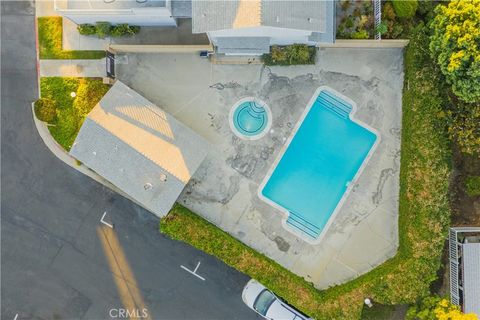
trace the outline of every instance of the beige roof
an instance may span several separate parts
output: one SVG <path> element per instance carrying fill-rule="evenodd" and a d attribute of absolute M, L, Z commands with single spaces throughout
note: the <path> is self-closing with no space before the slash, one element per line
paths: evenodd
<path fill-rule="evenodd" d="M 162 216 L 168 212 L 191 177 L 206 156 L 208 145 L 205 140 L 164 111 L 118 80 L 87 117 L 69 153 L 99 174 L 157 215 Z"/>

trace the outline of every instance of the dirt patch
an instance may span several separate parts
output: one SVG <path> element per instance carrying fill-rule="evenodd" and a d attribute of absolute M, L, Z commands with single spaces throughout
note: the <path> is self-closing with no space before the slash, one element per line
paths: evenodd
<path fill-rule="evenodd" d="M 452 180 L 450 186 L 452 217 L 451 226 L 480 226 L 480 196 L 474 197 L 470 197 L 465 190 L 465 181 L 468 176 L 476 176 L 480 175 L 480 157 L 476 156 L 468 156 L 459 152 L 457 148 L 453 148 L 452 163 L 453 161 L 453 169 Z M 446 241 L 442 258 L 442 265 L 437 274 L 438 279 L 432 283 L 431 288 L 432 292 L 441 296 L 445 296 L 449 294 L 449 252 L 448 241 Z"/>
<path fill-rule="evenodd" d="M 480 175 L 480 156 L 467 156 L 462 154 L 457 150 L 453 150 L 453 180 L 451 186 L 452 226 L 480 226 L 480 196 L 470 197 L 465 190 L 465 181 L 468 176 L 476 175 L 476 176 Z"/>

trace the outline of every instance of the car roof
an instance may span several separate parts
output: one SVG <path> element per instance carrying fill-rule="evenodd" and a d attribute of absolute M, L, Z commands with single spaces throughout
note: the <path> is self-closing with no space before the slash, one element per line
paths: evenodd
<path fill-rule="evenodd" d="M 291 309 L 286 307 L 279 299 L 276 299 L 270 306 L 266 314 L 267 317 L 272 319 L 279 320 L 292 320 L 295 318 L 296 314 Z"/>

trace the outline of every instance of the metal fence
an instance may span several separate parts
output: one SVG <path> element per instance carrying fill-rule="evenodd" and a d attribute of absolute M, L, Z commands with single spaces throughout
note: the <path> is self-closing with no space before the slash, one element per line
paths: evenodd
<path fill-rule="evenodd" d="M 374 9 L 374 22 L 375 30 L 378 30 L 378 27 L 381 23 L 381 0 L 372 0 Z M 375 35 L 375 40 L 381 40 L 381 36 L 380 32 L 376 32 Z"/>

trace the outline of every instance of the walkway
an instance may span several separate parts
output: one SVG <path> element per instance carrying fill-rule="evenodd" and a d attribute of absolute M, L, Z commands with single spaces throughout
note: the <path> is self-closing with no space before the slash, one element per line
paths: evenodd
<path fill-rule="evenodd" d="M 67 77 L 106 77 L 106 65 L 105 58 L 102 59 L 94 60 L 40 60 L 40 77 L 47 77 L 60 76 Z"/>

